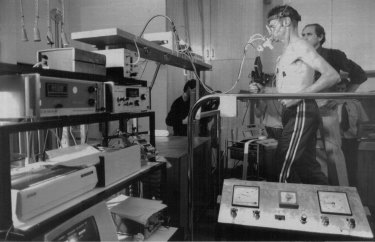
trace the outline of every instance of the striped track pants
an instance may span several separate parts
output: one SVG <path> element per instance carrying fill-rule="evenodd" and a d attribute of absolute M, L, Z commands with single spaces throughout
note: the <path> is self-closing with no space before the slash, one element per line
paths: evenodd
<path fill-rule="evenodd" d="M 279 182 L 284 182 L 312 184 L 328 184 L 326 176 L 322 173 L 320 165 L 316 160 L 316 153 L 315 149 L 316 145 L 316 133 L 318 129 L 320 120 L 318 108 L 314 100 L 303 100 L 297 105 L 284 109 L 282 113 L 282 120 L 284 128 L 278 144 L 277 153 L 278 160 L 277 163 L 279 171 Z"/>

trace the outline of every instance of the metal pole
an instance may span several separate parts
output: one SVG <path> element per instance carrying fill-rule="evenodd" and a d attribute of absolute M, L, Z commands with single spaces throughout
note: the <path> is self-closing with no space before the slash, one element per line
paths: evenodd
<path fill-rule="evenodd" d="M 193 220 L 194 218 L 193 213 L 194 215 L 193 200 L 194 202 L 193 193 L 193 159 L 194 155 L 193 142 L 193 134 L 194 126 L 193 128 L 194 121 L 193 117 L 195 117 L 195 115 L 191 115 L 192 113 L 196 114 L 196 113 L 199 109 L 201 103 L 198 101 L 192 108 L 189 114 L 188 121 L 188 177 L 188 235 L 190 236 L 190 240 L 194 240 L 193 226 L 194 222 Z M 217 117 L 217 120 L 220 120 L 220 112 L 216 110 L 212 111 L 204 112 L 200 114 L 200 118 L 215 116 Z M 219 138 L 220 136 L 220 130 L 219 132 Z M 220 140 L 217 141 L 220 142 Z"/>
<path fill-rule="evenodd" d="M 0 238 L 2 238 L 2 234 L 6 235 L 11 229 L 13 224 L 12 219 L 12 215 L 11 192 L 11 174 L 10 155 L 10 151 L 9 136 L 10 134 L 5 131 L 0 131 L 0 148 L 1 146 L 0 153 L 0 192 L 1 196 L 0 203 Z"/>

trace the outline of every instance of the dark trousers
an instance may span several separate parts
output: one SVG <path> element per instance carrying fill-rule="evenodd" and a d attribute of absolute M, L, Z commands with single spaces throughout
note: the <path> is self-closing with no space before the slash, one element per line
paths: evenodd
<path fill-rule="evenodd" d="M 359 141 L 355 138 L 353 139 L 342 139 L 342 148 L 345 158 L 348 177 L 350 187 L 351 186 L 356 186 L 357 184 L 357 167 L 358 151 Z"/>
<path fill-rule="evenodd" d="M 315 184 L 328 185 L 327 177 L 322 173 L 320 165 L 316 160 L 316 133 L 318 129 L 320 120 L 319 111 L 316 102 L 313 100 L 303 100 L 298 104 L 288 108 L 283 109 L 282 116 L 282 120 L 284 128 L 278 143 L 277 151 L 279 182 Z"/>

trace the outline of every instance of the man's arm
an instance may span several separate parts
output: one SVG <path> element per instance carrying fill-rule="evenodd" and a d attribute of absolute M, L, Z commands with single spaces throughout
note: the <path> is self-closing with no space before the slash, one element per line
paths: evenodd
<path fill-rule="evenodd" d="M 257 118 L 259 118 L 263 117 L 266 111 L 267 107 L 267 105 L 265 101 L 260 99 L 256 102 L 255 107 L 254 113 Z"/>
<path fill-rule="evenodd" d="M 351 84 L 360 84 L 366 81 L 367 80 L 367 76 L 364 70 L 356 63 L 350 59 L 348 59 L 345 53 L 339 50 L 333 49 L 332 48 L 330 55 L 330 59 L 335 62 L 337 63 L 335 63 L 341 72 L 342 71 L 347 72 L 350 80 Z"/>
<path fill-rule="evenodd" d="M 167 115 L 166 120 L 165 120 L 167 125 L 170 126 L 175 126 L 176 123 L 181 122 L 178 117 L 177 112 L 178 106 L 177 108 L 176 100 L 175 100 L 172 105 L 170 110 Z"/>
<path fill-rule="evenodd" d="M 317 53 L 315 49 L 306 42 L 303 41 L 299 42 L 300 58 L 308 65 L 315 70 L 321 73 L 321 75 L 313 84 L 306 88 L 300 92 L 307 93 L 315 93 L 320 92 L 334 85 L 340 81 L 340 76 L 330 64 L 322 57 Z"/>

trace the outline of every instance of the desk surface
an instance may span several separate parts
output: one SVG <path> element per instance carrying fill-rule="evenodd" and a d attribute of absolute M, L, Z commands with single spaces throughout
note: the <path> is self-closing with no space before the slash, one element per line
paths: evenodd
<path fill-rule="evenodd" d="M 156 147 L 156 148 L 159 153 L 159 155 L 164 156 L 167 158 L 179 158 L 188 154 L 188 137 L 182 136 L 171 136 L 167 137 L 155 137 Z M 193 147 L 195 148 L 206 142 L 210 142 L 210 138 L 206 137 L 194 137 L 193 140 Z"/>

